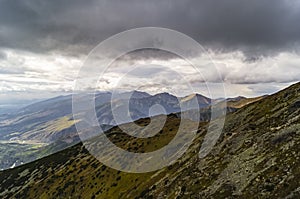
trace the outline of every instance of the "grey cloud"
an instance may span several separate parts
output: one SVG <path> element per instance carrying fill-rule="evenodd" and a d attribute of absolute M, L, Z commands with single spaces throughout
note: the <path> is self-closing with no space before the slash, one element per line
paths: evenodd
<path fill-rule="evenodd" d="M 119 61 L 119 60 L 123 61 L 138 60 L 157 59 L 170 60 L 170 59 L 181 58 L 177 55 L 173 54 L 173 53 L 158 49 L 139 49 L 134 51 L 133 51 L 119 58 L 120 59 L 115 61 Z"/>
<path fill-rule="evenodd" d="M 5 68 L 1 66 L 0 67 L 0 74 L 14 74 L 12 75 L 17 74 L 24 74 L 24 70 L 19 69 L 17 68 L 18 69 L 14 68 Z"/>
<path fill-rule="evenodd" d="M 0 60 L 4 60 L 8 58 L 7 57 L 6 53 L 5 53 L 1 51 L 0 52 Z"/>
<path fill-rule="evenodd" d="M 229 0 L 225 1 L 211 0 L 188 0 L 184 1 L 178 0 L 168 0 L 164 1 L 156 0 L 150 1 L 132 0 L 128 1 L 114 0 L 87 0 L 83 1 L 75 0 L 71 2 L 64 0 L 43 1 L 39 0 L 1 0 L 0 5 L 0 45 L 11 48 L 16 48 L 39 52 L 54 50 L 70 54 L 86 53 L 101 41 L 116 33 L 132 28 L 147 26 L 159 26 L 178 30 L 192 37 L 209 48 L 213 48 L 222 51 L 241 50 L 249 57 L 254 57 L 262 55 L 271 55 L 283 51 L 299 50 L 298 45 L 300 41 L 300 5 L 299 1 L 293 0 L 288 1 L 260 0 Z"/>
<path fill-rule="evenodd" d="M 146 67 L 144 65 L 142 70 L 138 68 L 129 72 L 128 75 L 130 75 L 138 77 L 150 77 L 155 75 L 161 72 L 165 71 L 165 69 L 160 68 L 162 67 L 156 67 L 152 66 Z"/>
<path fill-rule="evenodd" d="M 289 86 L 292 83 L 281 83 L 277 84 L 271 83 L 264 83 L 262 84 L 253 84 L 245 85 L 248 89 L 252 90 L 254 94 L 255 93 L 258 96 L 269 94 L 271 94 L 277 92 L 282 89 Z M 295 83 L 294 81 L 293 83 Z"/>

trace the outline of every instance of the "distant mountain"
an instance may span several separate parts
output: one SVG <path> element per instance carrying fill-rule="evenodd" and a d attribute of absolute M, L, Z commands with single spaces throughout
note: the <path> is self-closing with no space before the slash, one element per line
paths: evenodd
<path fill-rule="evenodd" d="M 197 100 L 197 101 L 199 105 L 199 107 L 205 107 L 211 104 L 212 100 L 211 99 L 199 94 L 193 94 L 189 95 L 185 97 L 181 98 L 181 103 L 187 102 L 188 103 L 192 101 L 193 99 Z"/>
<path fill-rule="evenodd" d="M 246 105 L 234 112 L 227 115 L 223 133 L 209 155 L 199 160 L 198 152 L 207 130 L 208 122 L 201 122 L 193 143 L 185 154 L 173 164 L 158 171 L 140 174 L 126 173 L 109 168 L 98 161 L 80 144 L 31 163 L 0 172 L 0 198 L 36 198 L 40 197 L 55 198 L 185 198 L 299 198 L 300 158 L 300 82 L 273 95 L 267 96 L 262 99 Z M 117 126 L 105 132 L 110 140 L 118 146 L 132 152 L 145 152 L 157 150 L 172 140 L 176 133 L 180 120 L 175 114 L 170 114 L 165 126 L 160 133 L 153 137 L 146 139 L 135 138 L 124 134 Z M 146 126 L 149 119 L 140 119 L 135 123 Z M 101 145 L 97 145 L 101 153 Z M 110 154 L 101 154 L 105 157 Z"/>
<path fill-rule="evenodd" d="M 80 122 L 73 119 L 72 110 L 72 95 L 66 96 L 60 96 L 43 101 L 35 103 L 0 117 L 0 142 L 2 141 L 2 150 L 4 157 L 0 163 L 0 169 L 7 168 L 14 164 L 17 166 L 23 162 L 27 162 L 33 160 L 39 156 L 37 149 L 43 150 L 44 146 L 51 144 L 52 147 L 57 143 L 66 143 L 57 145 L 63 147 L 74 145 L 80 141 L 75 127 L 75 123 Z M 95 94 L 95 104 L 99 123 L 106 130 L 118 124 L 126 123 L 134 121 L 138 119 L 161 114 L 167 114 L 179 112 L 181 107 L 192 109 L 197 108 L 191 106 L 193 100 L 199 100 L 199 106 L 204 107 L 209 106 L 210 100 L 204 96 L 196 95 L 190 99 L 181 99 L 167 93 L 160 93 L 153 96 L 147 93 L 138 91 L 131 91 L 133 92 L 118 93 L 112 97 L 112 93 L 106 92 L 100 92 Z M 6 149 L 14 143 L 14 150 L 7 156 Z M 154 105 L 159 105 L 165 109 L 149 109 Z M 115 121 L 113 114 L 115 111 L 121 120 Z M 18 155 L 20 150 L 28 153 L 28 155 Z M 83 109 L 81 114 L 85 114 L 85 109 Z M 60 147 L 54 147 L 54 152 Z M 77 99 L 80 101 L 85 99 Z M 127 109 L 129 103 L 129 110 Z M 47 149 L 48 152 L 52 151 Z"/>
<path fill-rule="evenodd" d="M 231 101 L 234 102 L 243 100 L 248 99 L 246 97 L 242 96 L 236 96 L 238 97 L 228 98 L 227 97 L 227 101 Z"/>
<path fill-rule="evenodd" d="M 115 100 L 107 103 L 101 106 L 96 107 L 98 119 L 99 119 L 99 123 L 105 124 L 114 125 L 131 122 L 140 118 L 143 118 L 151 116 L 149 112 L 150 108 L 154 105 L 159 105 L 165 109 L 165 113 L 160 110 L 162 109 L 152 112 L 152 115 L 166 114 L 174 113 L 180 111 L 180 104 L 178 99 L 174 96 L 167 93 L 161 93 L 153 96 L 148 96 L 144 98 L 131 98 L 130 100 L 121 98 L 119 100 Z M 113 113 L 117 113 L 121 121 L 115 122 Z"/>
<path fill-rule="evenodd" d="M 130 91 L 128 92 L 120 93 L 116 93 L 115 99 L 116 98 L 121 99 L 131 99 L 129 98 L 140 99 L 150 97 L 151 95 L 145 92 L 137 91 Z"/>
<path fill-rule="evenodd" d="M 0 140 L 1 144 L 0 151 L 3 155 L 0 161 L 0 169 L 4 169 L 34 160 L 41 157 L 40 151 L 47 151 L 42 153 L 44 155 L 48 155 L 57 151 L 73 145 L 80 141 L 75 125 L 78 121 L 74 121 L 72 113 L 72 95 L 66 95 L 53 98 L 32 104 L 9 114 L 0 117 Z M 95 99 L 96 111 L 99 123 L 103 128 L 103 130 L 107 130 L 116 125 L 131 122 L 139 119 L 162 114 L 168 114 L 195 109 L 189 113 L 195 121 L 206 121 L 210 120 L 210 106 L 213 100 L 199 94 L 194 94 L 184 97 L 178 98 L 168 93 L 160 93 L 153 96 L 147 93 L 138 91 L 131 91 L 133 92 L 117 93 L 112 101 L 112 94 L 108 92 L 100 92 L 95 94 Z M 239 98 L 232 102 L 232 99 L 228 99 L 229 106 L 227 111 L 232 112 L 255 100 L 243 98 Z M 163 109 L 157 107 L 153 109 L 156 105 L 160 105 Z M 85 109 L 83 109 L 81 114 L 85 114 Z M 114 119 L 117 114 L 119 120 Z M 199 108 L 201 113 L 199 118 Z"/>
<path fill-rule="evenodd" d="M 265 96 L 261 96 L 253 98 L 248 98 L 241 96 L 234 98 L 229 98 L 225 101 L 227 101 L 227 106 L 233 108 L 242 108 L 244 106 L 260 100 L 268 96 L 266 94 Z"/>
<path fill-rule="evenodd" d="M 72 98 L 71 94 L 66 96 L 61 96 L 40 102 L 32 104 L 6 116 L 0 120 L 0 140 L 8 140 L 13 139 L 28 140 L 45 143 L 55 141 L 55 138 L 74 125 L 75 121 L 72 118 Z M 152 113 L 152 115 L 167 114 L 178 112 L 180 111 L 180 100 L 176 97 L 167 93 L 163 93 L 152 96 L 144 92 L 135 91 L 131 92 L 121 93 L 113 97 L 115 100 L 111 102 L 112 94 L 108 92 L 104 93 L 97 93 L 95 96 L 95 102 L 99 124 L 114 125 L 118 124 L 113 119 L 112 110 L 119 113 L 124 114 L 124 120 L 120 123 L 125 123 L 142 118 L 151 116 L 148 111 L 153 105 L 158 104 L 165 108 L 165 112 L 157 111 Z M 201 107 L 209 106 L 210 100 L 202 95 L 195 95 Z M 189 100 L 184 99 L 185 107 L 189 107 L 188 103 L 189 103 L 194 99 L 192 98 Z M 128 102 L 129 96 L 129 113 L 126 105 Z M 197 107 L 190 107 L 191 110 Z"/>

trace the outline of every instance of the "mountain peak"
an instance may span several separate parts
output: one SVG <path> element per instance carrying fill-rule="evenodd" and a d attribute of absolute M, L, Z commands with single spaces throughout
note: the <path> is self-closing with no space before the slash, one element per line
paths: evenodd
<path fill-rule="evenodd" d="M 134 91 L 125 92 L 120 94 L 122 96 L 127 98 L 127 97 L 139 99 L 144 98 L 152 96 L 151 95 L 145 92 L 141 91 L 134 90 Z"/>
<path fill-rule="evenodd" d="M 197 93 L 192 93 L 194 94 L 191 94 L 182 98 L 181 99 L 181 103 L 185 103 L 195 99 L 197 100 L 200 106 L 207 105 L 211 103 L 211 99 L 206 97 L 202 95 Z"/>

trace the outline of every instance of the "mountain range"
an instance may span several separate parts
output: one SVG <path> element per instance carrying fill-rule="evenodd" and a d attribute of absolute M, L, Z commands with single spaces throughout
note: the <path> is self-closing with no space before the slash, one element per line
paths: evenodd
<path fill-rule="evenodd" d="M 75 125 L 78 121 L 74 120 L 72 113 L 72 94 L 65 96 L 61 96 L 38 102 L 32 104 L 9 113 L 0 115 L 0 170 L 17 166 L 51 154 L 80 142 Z M 228 106 L 228 112 L 234 111 L 246 104 L 261 98 L 245 98 L 243 97 L 213 100 L 200 94 L 193 94 L 183 97 L 177 97 L 167 93 L 161 93 L 154 95 L 139 91 L 126 92 L 114 94 L 112 102 L 112 93 L 108 92 L 99 92 L 95 94 L 95 108 L 99 123 L 104 131 L 119 124 L 131 122 L 139 119 L 161 114 L 177 113 L 181 111 L 186 111 L 190 109 L 196 110 L 194 120 L 198 121 L 206 121 L 210 119 L 210 107 L 212 102 L 221 103 L 227 102 Z M 113 112 L 124 114 L 124 117 L 120 116 L 122 120 L 117 123 L 114 119 Z M 164 109 L 163 111 L 159 109 L 152 111 L 149 110 L 154 105 L 161 105 Z M 197 114 L 199 107 L 201 111 L 200 118 Z M 85 108 L 81 111 L 85 114 Z M 129 111 L 126 105 L 129 104 Z"/>
<path fill-rule="evenodd" d="M 61 96 L 35 103 L 10 113 L 11 114 L 4 114 L 0 116 L 0 169 L 3 169 L 29 162 L 63 149 L 74 144 L 78 143 L 80 139 L 77 133 L 75 125 L 78 121 L 74 120 L 72 113 L 72 94 L 65 96 Z M 168 93 L 160 93 L 155 95 L 151 95 L 147 93 L 138 91 L 119 93 L 113 96 L 111 92 L 102 92 L 96 93 L 94 98 L 95 102 L 95 108 L 99 123 L 104 131 L 119 124 L 131 122 L 139 119 L 161 114 L 167 114 L 181 112 L 181 107 L 189 107 L 185 109 L 206 108 L 211 105 L 211 99 L 199 94 L 195 94 L 185 97 L 176 97 Z M 113 114 L 114 111 L 125 115 L 121 117 L 122 121 L 115 122 Z M 164 111 L 160 110 L 149 111 L 153 105 L 159 105 L 164 107 Z M 86 109 L 82 109 L 82 113 L 85 114 Z M 129 103 L 129 111 L 126 105 Z M 193 104 L 198 106 L 190 106 Z M 114 99 L 112 102 L 112 96 Z"/>
<path fill-rule="evenodd" d="M 201 121 L 195 138 L 192 144 L 182 157 L 171 165 L 157 171 L 139 174 L 122 172 L 112 169 L 101 163 L 89 153 L 81 143 L 75 145 L 33 162 L 0 172 L 0 198 L 65 198 L 69 197 L 74 198 L 254 198 L 300 198 L 300 184 L 298 180 L 300 176 L 300 147 L 300 82 L 275 94 L 245 101 L 243 107 L 239 104 L 244 98 L 237 99 L 238 103 L 236 110 L 227 114 L 222 134 L 211 152 L 205 158 L 199 158 L 199 150 L 208 129 L 209 121 Z M 126 150 L 137 153 L 142 152 L 155 151 L 168 143 L 174 138 L 181 119 L 175 114 L 169 114 L 164 128 L 156 135 L 150 138 L 144 139 L 132 137 L 123 133 L 121 129 L 117 126 L 108 129 L 105 134 L 114 144 Z M 134 122 L 145 127 L 149 122 L 149 118 L 141 118 Z M 122 124 L 130 127 L 133 123 Z M 235 99 L 227 100 L 234 104 Z M 109 154 L 102 154 L 104 158 Z M 101 144 L 98 149 L 101 153 Z M 200 121 L 190 121 L 191 123 Z"/>

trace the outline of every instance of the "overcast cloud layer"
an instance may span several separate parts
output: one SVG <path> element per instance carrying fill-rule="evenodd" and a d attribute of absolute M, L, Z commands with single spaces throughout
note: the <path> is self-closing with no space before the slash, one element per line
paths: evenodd
<path fill-rule="evenodd" d="M 297 47 L 300 40 L 300 2 L 296 0 L 228 0 L 224 1 L 212 0 L 168 0 L 164 1 L 156 0 L 149 1 L 133 0 L 128 1 L 116 0 L 87 0 L 83 1 L 75 0 L 71 2 L 66 0 L 43 1 L 39 0 L 1 0 L 0 5 L 0 43 L 1 47 L 18 48 L 38 52 L 52 50 L 70 50 L 66 53 L 75 53 L 80 50 L 91 49 L 94 45 L 112 35 L 128 29 L 144 26 L 159 26 L 174 29 L 189 35 L 201 43 L 224 51 L 241 49 L 244 53 L 258 55 L 277 52 L 284 50 L 290 50 L 291 46 Z"/>
<path fill-rule="evenodd" d="M 224 81 L 228 86 L 228 95 L 240 95 L 253 96 L 276 91 L 300 79 L 300 1 L 294 0 L 184 0 L 163 1 L 159 0 L 144 1 L 140 0 L 86 0 L 82 1 L 52 0 L 0 0 L 0 101 L 4 101 L 12 96 L 17 96 L 16 93 L 38 98 L 48 96 L 44 94 L 38 97 L 38 93 L 45 92 L 62 93 L 71 91 L 73 82 L 80 67 L 90 50 L 103 40 L 117 33 L 133 28 L 148 26 L 157 26 L 173 29 L 188 35 L 200 43 L 209 51 L 216 62 Z M 175 64 L 184 71 L 185 65 L 174 61 L 171 66 Z M 127 69 L 116 70 L 114 76 L 121 75 Z M 144 91 L 160 90 L 153 85 L 150 89 Z M 157 61 L 166 57 L 155 57 Z M 149 58 L 153 55 L 144 55 Z"/>

